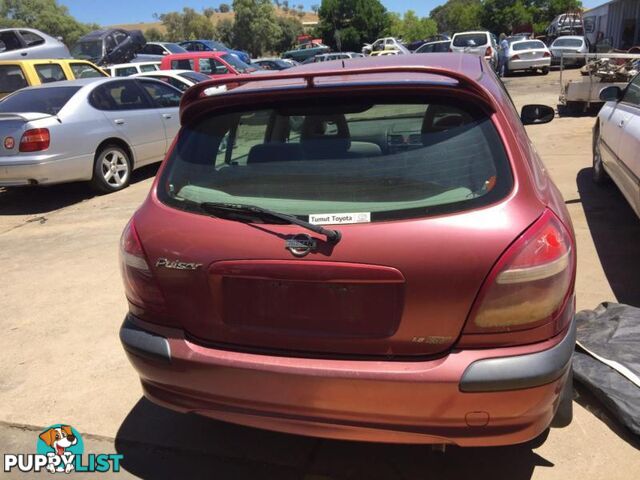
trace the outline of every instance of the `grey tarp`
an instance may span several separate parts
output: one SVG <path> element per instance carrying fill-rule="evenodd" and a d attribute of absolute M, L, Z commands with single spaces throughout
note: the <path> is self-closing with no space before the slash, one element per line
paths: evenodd
<path fill-rule="evenodd" d="M 637 381 L 640 376 L 640 308 L 613 303 L 605 302 L 592 311 L 587 309 L 576 314 L 578 344 L 573 359 L 573 367 L 575 378 L 593 392 L 604 404 L 617 419 L 637 435 L 640 435 L 640 386 Z"/>

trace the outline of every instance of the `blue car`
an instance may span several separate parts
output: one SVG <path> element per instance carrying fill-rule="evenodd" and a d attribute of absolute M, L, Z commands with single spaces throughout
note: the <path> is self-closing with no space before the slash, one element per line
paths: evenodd
<path fill-rule="evenodd" d="M 188 51 L 192 52 L 215 51 L 224 51 L 233 54 L 246 64 L 250 64 L 251 60 L 249 55 L 246 51 L 235 50 L 228 47 L 222 42 L 211 40 L 194 40 L 190 41 L 185 41 L 178 44 Z"/>

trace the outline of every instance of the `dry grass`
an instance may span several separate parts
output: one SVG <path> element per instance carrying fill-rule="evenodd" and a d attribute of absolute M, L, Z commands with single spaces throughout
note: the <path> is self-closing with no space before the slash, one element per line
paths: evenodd
<path fill-rule="evenodd" d="M 144 32 L 149 29 L 154 28 L 165 34 L 166 30 L 162 23 L 163 22 L 146 22 L 134 23 L 111 25 L 112 28 L 121 28 L 129 30 L 141 30 Z M 312 12 L 305 12 L 305 16 L 301 18 L 296 15 L 294 15 L 281 9 L 276 8 L 276 15 L 283 17 L 289 16 L 297 18 L 304 22 L 318 22 L 318 16 Z M 211 20 L 214 25 L 219 21 L 226 18 L 233 20 L 235 16 L 235 12 L 227 12 L 223 13 L 216 13 L 212 16 Z"/>

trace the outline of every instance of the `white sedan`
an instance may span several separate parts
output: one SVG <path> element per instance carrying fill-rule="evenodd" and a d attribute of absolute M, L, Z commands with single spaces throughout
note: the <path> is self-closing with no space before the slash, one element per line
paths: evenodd
<path fill-rule="evenodd" d="M 135 77 L 145 77 L 160 80 L 178 89 L 183 92 L 192 86 L 203 81 L 211 80 L 211 77 L 202 73 L 190 70 L 178 69 L 171 70 L 161 70 L 144 72 L 133 75 Z"/>
<path fill-rule="evenodd" d="M 505 74 L 515 71 L 535 71 L 539 70 L 545 75 L 549 73 L 551 62 L 551 53 L 544 43 L 539 40 L 518 40 L 510 43 L 507 52 L 507 61 Z"/>
<path fill-rule="evenodd" d="M 640 218 L 640 153 L 640 98 L 640 75 L 637 75 L 624 90 L 616 86 L 610 86 L 601 90 L 600 98 L 606 102 L 600 111 L 593 133 L 593 180 L 597 183 L 603 183 L 610 179 L 616 184 L 635 212 Z"/>

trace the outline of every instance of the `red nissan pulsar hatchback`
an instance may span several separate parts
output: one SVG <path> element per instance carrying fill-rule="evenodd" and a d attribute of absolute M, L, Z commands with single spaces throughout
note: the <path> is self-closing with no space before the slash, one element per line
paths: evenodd
<path fill-rule="evenodd" d="M 246 83 L 223 94 L 210 94 L 224 79 L 201 83 L 187 91 L 181 105 L 182 128 L 144 204 L 134 215 L 122 235 L 121 260 L 129 312 L 119 334 L 129 358 L 139 374 L 148 399 L 176 410 L 255 427 L 321 437 L 385 442 L 451 444 L 466 446 L 515 444 L 535 438 L 553 424 L 561 426 L 571 420 L 571 358 L 574 345 L 574 284 L 576 265 L 574 234 L 564 202 L 527 137 L 522 124 L 545 123 L 554 117 L 550 107 L 530 105 L 519 116 L 498 78 L 479 57 L 462 54 L 433 54 L 314 64 L 276 74 L 236 77 Z"/>

